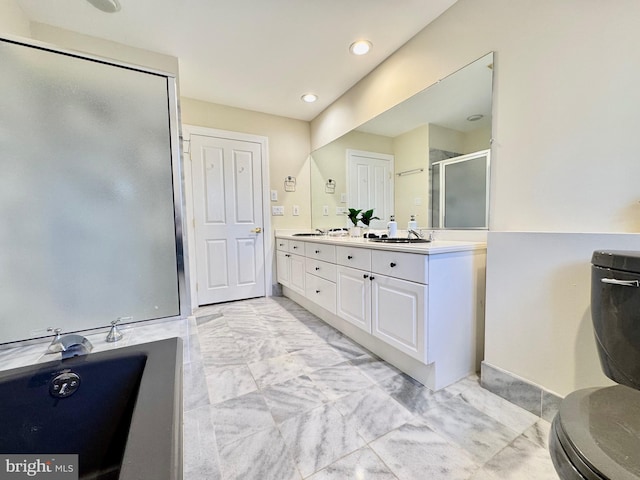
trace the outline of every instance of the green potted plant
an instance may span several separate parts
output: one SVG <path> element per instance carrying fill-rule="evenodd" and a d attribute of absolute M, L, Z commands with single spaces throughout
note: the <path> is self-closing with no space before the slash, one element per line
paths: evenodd
<path fill-rule="evenodd" d="M 360 221 L 365 225 L 365 230 L 366 230 L 364 235 L 365 239 L 368 235 L 368 231 L 370 224 L 371 220 L 379 220 L 380 218 L 376 216 L 373 216 L 374 209 L 372 209 L 362 212 L 362 213 L 360 217 Z"/>
<path fill-rule="evenodd" d="M 360 228 L 358 225 L 358 221 L 360 220 L 359 216 L 362 211 L 361 209 L 357 209 L 349 208 L 347 216 L 353 225 L 349 230 L 350 236 L 355 237 L 360 237 Z"/>

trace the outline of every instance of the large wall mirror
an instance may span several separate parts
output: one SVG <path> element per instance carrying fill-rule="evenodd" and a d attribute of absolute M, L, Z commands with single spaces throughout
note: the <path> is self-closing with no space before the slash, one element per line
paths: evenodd
<path fill-rule="evenodd" d="M 344 214 L 348 208 L 375 209 L 374 214 L 381 219 L 370 224 L 374 228 L 383 228 L 393 213 L 401 229 L 405 227 L 411 216 L 415 216 L 419 227 L 439 229 L 488 229 L 490 153 L 492 110 L 493 53 L 489 53 L 327 145 L 313 152 L 311 163 L 312 227 L 322 229 L 346 226 L 348 221 Z"/>

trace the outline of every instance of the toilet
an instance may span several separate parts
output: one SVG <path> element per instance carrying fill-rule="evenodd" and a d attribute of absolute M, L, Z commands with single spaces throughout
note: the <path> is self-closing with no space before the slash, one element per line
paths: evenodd
<path fill-rule="evenodd" d="M 591 295 L 591 311 L 596 343 L 602 368 L 605 374 L 619 385 L 614 386 L 582 389 L 569 394 L 562 402 L 552 423 L 549 442 L 550 455 L 559 477 L 564 480 L 636 480 L 640 479 L 640 252 L 618 251 L 595 251 L 592 258 Z"/>

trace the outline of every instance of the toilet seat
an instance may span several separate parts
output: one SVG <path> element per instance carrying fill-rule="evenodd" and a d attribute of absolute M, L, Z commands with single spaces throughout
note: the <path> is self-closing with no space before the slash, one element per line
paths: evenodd
<path fill-rule="evenodd" d="M 584 389 L 572 393 L 563 400 L 553 423 L 551 442 L 560 444 L 552 446 L 557 450 L 554 461 L 571 461 L 572 478 L 583 478 L 591 480 L 640 480 L 640 391 L 621 385 L 610 387 Z"/>

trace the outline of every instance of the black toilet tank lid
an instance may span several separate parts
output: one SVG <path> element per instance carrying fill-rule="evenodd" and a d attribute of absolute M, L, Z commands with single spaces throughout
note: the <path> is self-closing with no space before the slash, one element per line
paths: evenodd
<path fill-rule="evenodd" d="M 601 250 L 593 252 L 592 259 L 592 265 L 597 266 L 636 273 L 640 273 L 640 251 Z"/>

